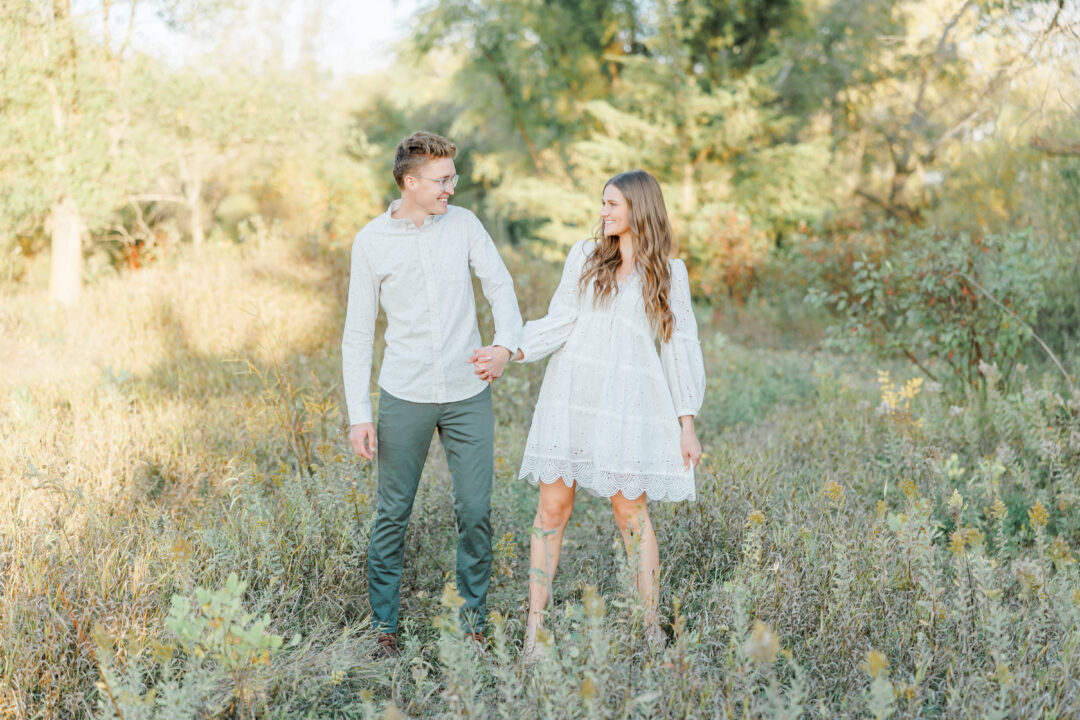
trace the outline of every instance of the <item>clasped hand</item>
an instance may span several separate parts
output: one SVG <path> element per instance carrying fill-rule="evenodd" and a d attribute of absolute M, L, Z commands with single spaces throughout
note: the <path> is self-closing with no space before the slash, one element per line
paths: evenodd
<path fill-rule="evenodd" d="M 511 356 L 511 351 L 503 346 L 492 345 L 474 350 L 468 361 L 473 364 L 475 374 L 481 379 L 489 383 L 501 376 Z"/>

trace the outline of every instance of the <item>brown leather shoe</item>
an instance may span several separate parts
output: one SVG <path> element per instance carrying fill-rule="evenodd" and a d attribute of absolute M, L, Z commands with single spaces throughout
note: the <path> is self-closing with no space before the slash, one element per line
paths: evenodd
<path fill-rule="evenodd" d="M 377 660 L 390 659 L 395 659 L 399 657 L 398 642 L 397 633 L 379 633 L 376 639 L 377 645 L 372 657 Z"/>
<path fill-rule="evenodd" d="M 465 632 L 465 638 L 473 641 L 481 652 L 485 652 L 487 649 L 487 640 L 485 636 L 482 632 Z"/>

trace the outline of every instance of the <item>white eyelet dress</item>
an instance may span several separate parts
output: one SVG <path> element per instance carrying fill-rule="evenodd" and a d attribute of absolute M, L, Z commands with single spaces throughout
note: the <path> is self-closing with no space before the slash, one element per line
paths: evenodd
<path fill-rule="evenodd" d="M 568 487 L 574 483 L 597 496 L 608 497 L 620 492 L 628 499 L 636 499 L 644 492 L 649 500 L 695 500 L 694 468 L 686 469 L 681 456 L 680 415 L 697 415 L 702 403 L 705 384 L 704 367 L 691 300 L 687 270 L 681 259 L 668 261 L 671 273 L 670 304 L 674 319 L 673 335 L 657 349 L 657 334 L 647 319 L 637 270 L 624 281 L 616 295 L 600 306 L 593 306 L 593 287 L 579 294 L 578 283 L 585 260 L 597 244 L 592 241 L 579 241 L 569 252 L 562 277 L 544 318 L 526 323 L 520 344 L 525 361 L 535 361 L 552 354 L 537 400 L 519 475 L 535 485 L 562 480 Z"/>

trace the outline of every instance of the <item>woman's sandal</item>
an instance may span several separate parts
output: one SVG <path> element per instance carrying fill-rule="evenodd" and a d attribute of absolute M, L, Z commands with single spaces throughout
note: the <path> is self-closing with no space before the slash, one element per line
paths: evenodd
<path fill-rule="evenodd" d="M 535 665 L 542 659 L 545 653 L 544 646 L 534 641 L 526 641 L 521 656 L 521 663 L 526 667 Z"/>
<path fill-rule="evenodd" d="M 660 652 L 666 647 L 667 641 L 667 637 L 658 623 L 646 628 L 645 633 L 650 649 L 654 652 Z"/>

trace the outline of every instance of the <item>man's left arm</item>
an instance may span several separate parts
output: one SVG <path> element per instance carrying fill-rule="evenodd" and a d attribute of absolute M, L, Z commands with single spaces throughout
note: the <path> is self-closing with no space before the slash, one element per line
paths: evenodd
<path fill-rule="evenodd" d="M 507 362 L 517 351 L 523 324 L 514 288 L 513 279 L 502 260 L 492 239 L 478 219 L 473 216 L 474 227 L 470 233 L 469 256 L 470 265 L 481 283 L 482 290 L 491 307 L 495 328 L 495 334 L 491 346 L 477 350 L 472 360 L 476 362 L 482 355 L 487 359 L 483 361 L 492 378 L 498 378 Z"/>

